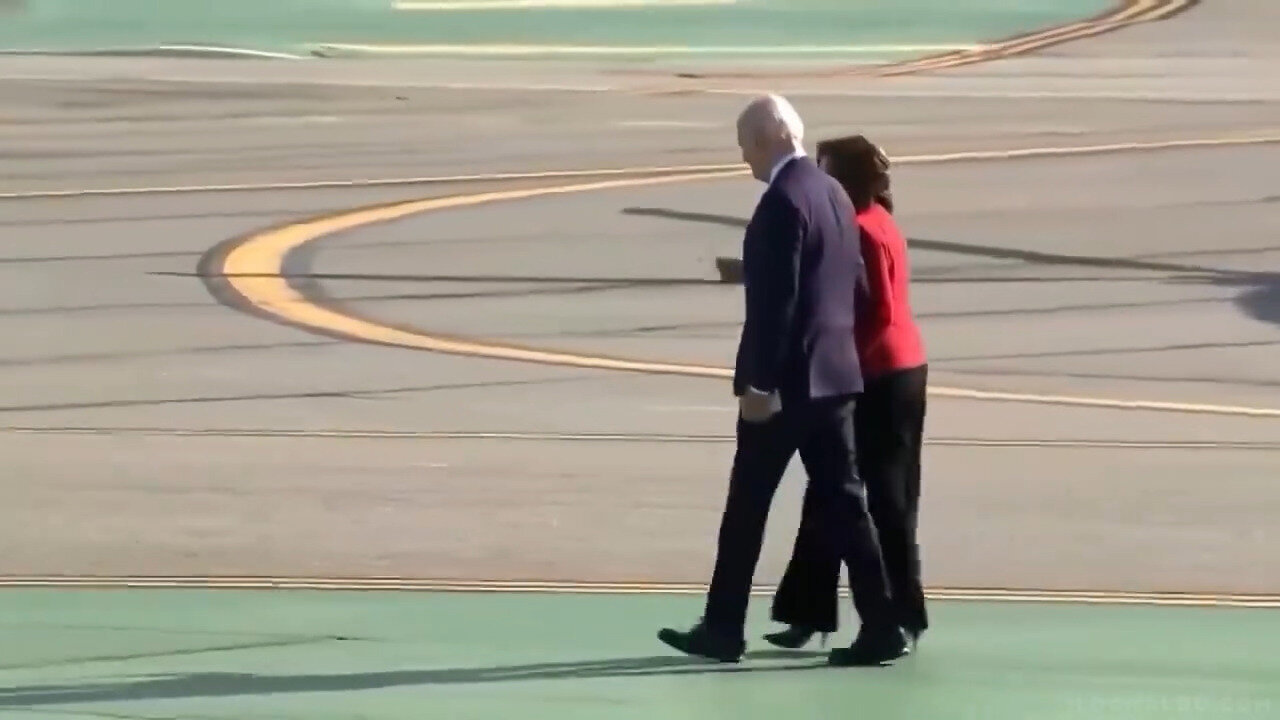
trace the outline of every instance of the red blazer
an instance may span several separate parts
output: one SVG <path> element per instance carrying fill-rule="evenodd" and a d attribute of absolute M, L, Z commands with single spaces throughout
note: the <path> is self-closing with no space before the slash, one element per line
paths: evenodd
<path fill-rule="evenodd" d="M 914 319 L 909 302 L 910 271 L 906 243 L 890 213 L 877 202 L 855 215 L 860 231 L 862 253 L 869 284 L 869 302 L 860 303 L 855 329 L 855 337 L 863 376 L 868 378 L 894 371 L 913 368 L 925 364 L 926 356 L 922 335 Z"/>

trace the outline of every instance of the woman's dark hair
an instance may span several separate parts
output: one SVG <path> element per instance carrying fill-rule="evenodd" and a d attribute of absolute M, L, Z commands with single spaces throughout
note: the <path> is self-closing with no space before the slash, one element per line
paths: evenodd
<path fill-rule="evenodd" d="M 817 160 L 842 185 L 857 210 L 864 210 L 874 202 L 878 202 L 889 211 L 893 211 L 889 171 L 890 161 L 880 148 L 860 134 L 820 141 L 816 147 Z"/>

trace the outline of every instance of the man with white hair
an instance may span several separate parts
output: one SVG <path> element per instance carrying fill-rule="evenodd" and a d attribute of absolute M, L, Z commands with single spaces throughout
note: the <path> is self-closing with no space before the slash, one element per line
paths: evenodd
<path fill-rule="evenodd" d="M 742 252 L 746 310 L 732 385 L 741 407 L 737 424 L 737 446 L 719 533 L 716 561 L 703 619 L 688 632 L 664 628 L 658 639 L 681 652 L 726 662 L 738 662 L 745 648 L 744 631 L 749 595 L 772 499 L 792 456 L 798 451 L 809 477 L 816 527 L 830 552 L 845 562 L 862 626 L 852 646 L 833 650 L 828 661 L 835 665 L 881 664 L 903 656 L 909 647 L 894 615 L 886 573 L 863 482 L 857 473 L 853 421 L 856 400 L 863 387 L 855 341 L 854 317 L 863 271 L 858 232 L 851 202 L 839 184 L 804 155 L 802 120 L 786 98 L 770 95 L 751 100 L 737 120 L 738 143 L 754 177 L 767 184 L 745 233 Z"/>

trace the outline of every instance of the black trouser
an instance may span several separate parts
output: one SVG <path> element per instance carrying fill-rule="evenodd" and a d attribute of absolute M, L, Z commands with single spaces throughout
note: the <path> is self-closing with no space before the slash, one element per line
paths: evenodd
<path fill-rule="evenodd" d="M 759 558 L 770 505 L 790 459 L 798 451 L 808 475 L 808 541 L 821 549 L 821 555 L 834 557 L 836 572 L 842 560 L 848 567 L 856 607 L 865 624 L 892 624 L 894 619 L 885 567 L 868 505 L 866 489 L 858 473 L 854 421 L 856 396 L 814 401 L 783 398 L 782 411 L 763 423 L 737 422 L 737 444 L 719 536 L 716 561 L 704 616 L 705 625 L 731 637 L 742 637 L 752 580 Z"/>
<path fill-rule="evenodd" d="M 858 404 L 855 420 L 859 469 L 868 489 L 870 511 L 876 525 L 899 624 L 921 632 L 928 626 L 917 536 L 923 430 L 926 403 L 927 365 L 869 379 Z M 814 514 L 817 501 L 806 489 L 800 525 L 792 556 L 774 598 L 772 617 L 776 621 L 829 633 L 836 629 L 840 558 L 827 550 Z M 856 592 L 856 581 L 851 575 L 850 584 Z"/>

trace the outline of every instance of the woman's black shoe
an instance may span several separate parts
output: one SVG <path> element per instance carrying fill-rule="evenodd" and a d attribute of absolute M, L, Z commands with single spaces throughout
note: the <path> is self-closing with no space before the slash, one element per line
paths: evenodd
<path fill-rule="evenodd" d="M 784 630 L 764 635 L 764 639 L 776 647 L 795 650 L 801 648 L 809 642 L 818 631 L 803 627 L 793 625 Z M 821 645 L 825 647 L 829 633 L 822 632 Z"/>

